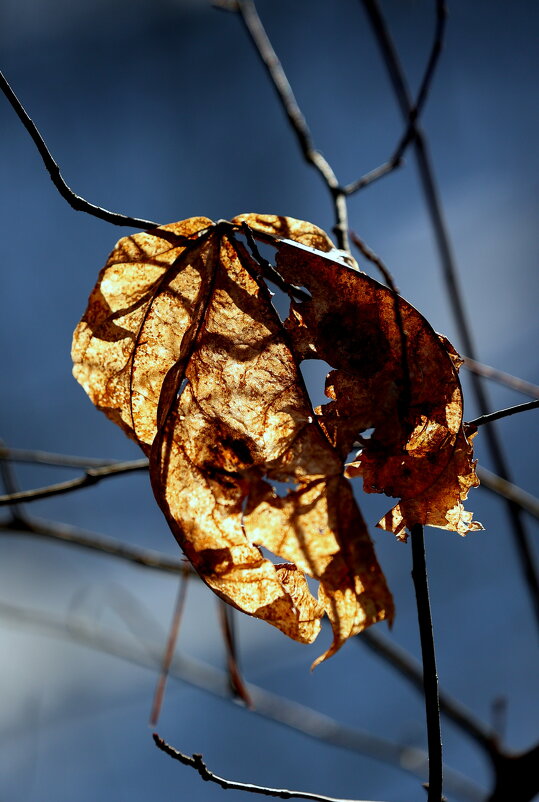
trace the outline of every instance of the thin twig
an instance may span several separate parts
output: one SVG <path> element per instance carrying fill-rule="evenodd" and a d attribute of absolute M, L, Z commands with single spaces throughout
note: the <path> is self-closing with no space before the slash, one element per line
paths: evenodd
<path fill-rule="evenodd" d="M 20 490 L 11 465 L 8 461 L 0 461 L 0 474 L 5 491 L 10 495 L 16 494 Z M 24 525 L 27 520 L 27 516 L 22 505 L 16 503 L 11 506 L 10 513 L 11 523 L 18 524 Z M 3 441 L 0 440 L 0 450 L 5 448 Z"/>
<path fill-rule="evenodd" d="M 119 460 L 74 456 L 39 450 L 10 448 L 0 445 L 0 461 L 8 461 L 20 463 L 39 464 L 58 467 L 93 468 L 102 467 L 114 464 Z"/>
<path fill-rule="evenodd" d="M 73 209 L 81 211 L 116 225 L 142 229 L 154 229 L 158 224 L 147 220 L 135 218 L 112 212 L 91 203 L 74 193 L 62 177 L 59 166 L 52 156 L 39 131 L 6 79 L 0 71 L 0 88 L 32 139 L 57 190 Z"/>
<path fill-rule="evenodd" d="M 429 595 L 423 531 L 423 526 L 418 524 L 411 527 L 412 555 L 413 563 L 412 576 L 415 588 L 423 667 L 423 683 L 426 713 L 429 763 L 428 802 L 440 802 L 442 798 L 443 772 L 438 682 Z"/>
<path fill-rule="evenodd" d="M 265 796 L 284 799 L 290 799 L 294 798 L 310 800 L 317 802 L 347 802 L 345 800 L 307 792 L 285 790 L 243 783 L 223 778 L 208 769 L 201 754 L 187 755 L 177 750 L 162 739 L 158 734 L 154 732 L 153 739 L 157 747 L 166 754 L 179 762 L 196 770 L 202 779 L 216 784 L 225 790 L 234 790 L 259 794 Z"/>
<path fill-rule="evenodd" d="M 399 745 L 393 742 L 341 724 L 325 714 L 249 683 L 247 687 L 255 705 L 254 714 L 264 719 L 272 721 L 317 741 L 358 754 L 362 754 L 380 762 L 391 765 L 413 776 L 422 778 L 426 776 L 427 758 L 425 751 L 415 747 Z M 158 669 L 162 644 L 155 641 L 137 644 L 117 632 L 96 631 L 95 626 L 82 621 L 70 620 L 69 625 L 46 612 L 0 602 L 0 618 L 20 631 L 21 627 L 37 628 L 40 634 L 81 644 L 149 669 Z M 225 701 L 231 701 L 226 673 L 206 663 L 184 654 L 175 655 L 169 675 Z M 447 788 L 467 802 L 484 802 L 484 793 L 475 784 L 458 772 L 446 767 L 445 772 Z M 162 630 L 154 619 L 148 628 L 154 635 Z"/>
<path fill-rule="evenodd" d="M 421 128 L 417 126 L 413 145 L 422 186 L 438 250 L 449 299 L 462 340 L 464 352 L 472 359 L 477 359 L 470 326 L 465 311 L 456 266 L 436 184 L 426 141 Z M 361 0 L 384 60 L 403 119 L 406 124 L 414 107 L 402 66 L 377 0 Z M 511 521 L 515 544 L 538 625 L 539 621 L 539 578 L 520 508 L 513 501 L 507 500 L 507 509 Z M 508 464 L 494 427 L 486 427 L 485 437 L 496 473 L 507 481 L 511 480 Z M 486 392 L 479 376 L 472 372 L 471 382 L 479 412 L 486 415 L 490 405 Z"/>
<path fill-rule="evenodd" d="M 518 413 L 534 409 L 539 407 L 539 400 L 535 400 L 483 415 L 467 423 L 464 425 L 478 427 L 505 417 L 511 416 Z"/>
<path fill-rule="evenodd" d="M 160 675 L 155 690 L 149 722 L 151 727 L 157 726 L 165 691 L 166 685 L 170 670 L 179 634 L 180 626 L 185 606 L 187 591 L 189 574 L 184 574 L 180 579 L 174 610 L 162 662 Z"/>
<path fill-rule="evenodd" d="M 415 688 L 422 694 L 424 690 L 424 680 L 422 667 L 410 654 L 387 638 L 370 629 L 361 633 L 356 639 L 358 643 L 366 646 L 390 665 Z M 475 743 L 480 745 L 490 757 L 494 749 L 494 733 L 490 731 L 460 702 L 452 697 L 447 693 L 439 689 L 439 696 L 440 712 L 454 723 L 464 732 L 472 738 Z"/>
<path fill-rule="evenodd" d="M 539 386 L 513 375 L 467 357 L 462 357 L 465 368 L 478 375 L 492 380 L 504 385 L 516 391 L 534 398 L 539 399 Z"/>
<path fill-rule="evenodd" d="M 416 101 L 408 115 L 408 123 L 402 136 L 393 154 L 386 162 L 355 181 L 345 186 L 344 190 L 347 195 L 351 195 L 364 188 L 398 168 L 402 163 L 404 154 L 416 136 L 417 130 L 417 123 L 425 105 L 439 59 L 443 46 L 447 16 L 447 10 L 444 0 L 436 0 L 436 23 L 433 42 Z"/>
<path fill-rule="evenodd" d="M 226 662 L 229 681 L 229 685 L 233 698 L 240 700 L 249 708 L 253 708 L 253 702 L 249 695 L 239 666 L 237 630 L 236 624 L 234 616 L 235 610 L 227 603 L 220 599 L 217 600 L 220 624 L 226 651 Z"/>
<path fill-rule="evenodd" d="M 91 468 L 86 471 L 83 476 L 63 482 L 35 489 L 22 491 L 0 496 L 0 507 L 20 502 L 33 502 L 41 499 L 73 492 L 96 484 L 106 478 L 133 472 L 146 471 L 148 467 L 148 459 L 140 459 L 131 461 L 115 463 L 98 468 Z"/>
<path fill-rule="evenodd" d="M 500 495 L 516 504 L 522 509 L 533 516 L 539 519 L 539 499 L 516 485 L 503 479 L 482 466 L 478 465 L 476 471 L 481 484 L 480 486 Z"/>
<path fill-rule="evenodd" d="M 288 79 L 258 15 L 254 0 L 239 0 L 230 10 L 239 12 L 243 23 L 257 52 L 265 67 L 295 135 L 305 161 L 313 166 L 321 176 L 331 195 L 335 214 L 335 225 L 333 230 L 336 236 L 338 247 L 349 252 L 348 231 L 348 220 L 346 196 L 330 164 L 315 146 L 306 120 L 298 104 Z"/>
<path fill-rule="evenodd" d="M 89 550 L 97 552 L 133 563 L 142 567 L 176 575 L 181 574 L 187 574 L 192 572 L 189 564 L 178 559 L 170 558 L 156 551 L 132 547 L 114 539 L 105 537 L 64 523 L 46 521 L 33 518 L 22 521 L 12 521 L 0 522 L 0 532 L 11 533 L 41 537 Z"/>

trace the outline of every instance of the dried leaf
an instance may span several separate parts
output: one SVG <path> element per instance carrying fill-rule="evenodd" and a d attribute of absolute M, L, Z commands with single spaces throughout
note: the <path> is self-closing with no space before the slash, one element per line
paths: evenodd
<path fill-rule="evenodd" d="M 476 482 L 469 445 L 462 432 L 462 398 L 454 364 L 458 358 L 413 307 L 346 263 L 324 232 L 310 224 L 276 216 L 244 215 L 227 224 L 196 218 L 120 240 L 103 270 L 73 341 L 74 374 L 96 404 L 148 452 L 153 490 L 177 540 L 204 581 L 224 600 L 245 612 L 268 621 L 296 640 L 310 642 L 316 637 L 324 611 L 332 621 L 333 644 L 317 663 L 334 653 L 347 638 L 378 620 L 393 618 L 393 603 L 343 467 L 350 451 L 365 429 L 375 430 L 347 471 L 362 474 L 366 492 L 383 492 L 403 499 L 383 524 L 400 535 L 405 527 L 421 522 L 457 529 L 476 528 L 460 502 Z M 240 234 L 247 224 L 255 237 L 276 245 L 279 282 L 290 285 L 293 300 L 286 323 L 280 322 L 264 279 L 265 267 L 247 233 L 247 247 Z M 325 359 L 333 368 L 325 387 L 330 403 L 313 411 L 298 365 L 307 358 Z M 318 601 L 311 595 L 305 575 L 319 581 Z M 275 564 L 263 554 L 264 547 L 286 563 Z M 284 495 L 275 490 L 284 483 L 289 489 Z M 275 269 L 265 275 L 275 280 Z"/>
<path fill-rule="evenodd" d="M 418 523 L 446 528 L 461 533 L 482 528 L 462 506 L 469 489 L 479 484 L 472 459 L 472 448 L 462 427 L 462 393 L 456 372 L 462 361 L 447 339 L 437 334 L 415 308 L 367 275 L 346 266 L 338 266 L 325 256 L 302 249 L 291 243 L 281 242 L 277 247 L 277 269 L 284 279 L 309 291 L 313 302 L 293 303 L 286 324 L 298 357 L 323 359 L 335 368 L 326 378 L 326 394 L 332 401 L 315 410 L 322 428 L 343 459 L 352 451 L 354 442 L 361 441 L 361 451 L 347 467 L 347 476 L 362 476 L 364 490 L 400 497 L 403 501 L 378 524 L 402 538 L 404 529 Z M 283 237 L 282 227 L 256 217 L 250 224 Z M 362 440 L 361 433 L 373 429 L 369 439 Z"/>

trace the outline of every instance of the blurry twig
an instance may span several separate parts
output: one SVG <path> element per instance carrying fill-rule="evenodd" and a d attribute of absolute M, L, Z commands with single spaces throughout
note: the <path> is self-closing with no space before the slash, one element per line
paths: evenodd
<path fill-rule="evenodd" d="M 276 53 L 269 39 L 258 14 L 253 0 L 239 0 L 234 4 L 223 6 L 226 10 L 238 12 L 276 91 L 283 109 L 295 134 L 304 159 L 318 171 L 331 194 L 335 216 L 334 232 L 340 249 L 349 251 L 346 196 L 331 166 L 319 150 L 315 148 L 310 130 L 303 114 L 299 107 L 290 84 Z"/>
<path fill-rule="evenodd" d="M 8 460 L 0 460 L 0 475 L 4 488 L 9 496 L 15 495 L 20 491 L 11 465 Z M 13 503 L 10 509 L 10 523 L 24 526 L 27 521 L 27 517 L 21 504 Z M 3 441 L 0 440 L 0 450 L 5 448 Z"/>
<path fill-rule="evenodd" d="M 180 627 L 185 605 L 187 590 L 187 583 L 189 574 L 185 574 L 180 579 L 173 615 L 168 635 L 166 646 L 163 656 L 160 675 L 155 690 L 149 722 L 151 727 L 155 727 L 157 725 L 165 692 L 166 684 L 169 674 L 179 634 Z"/>
<path fill-rule="evenodd" d="M 471 330 L 465 311 L 455 262 L 425 138 L 420 127 L 416 126 L 413 145 L 424 194 L 438 249 L 449 298 L 462 341 L 464 352 L 475 361 L 476 355 Z M 361 0 L 381 52 L 405 123 L 409 120 L 414 107 L 400 60 L 377 0 Z M 539 579 L 520 508 L 514 501 L 507 500 L 507 507 L 512 526 L 515 543 L 538 625 L 539 621 Z M 503 479 L 510 481 L 510 474 L 506 458 L 494 427 L 486 427 L 485 437 L 496 473 Z M 480 414 L 486 414 L 490 405 L 481 378 L 472 372 L 471 379 L 472 387 Z"/>
<path fill-rule="evenodd" d="M 355 181 L 345 186 L 344 190 L 346 194 L 350 195 L 368 186 L 380 178 L 390 173 L 401 165 L 404 154 L 416 135 L 416 124 L 425 104 L 443 46 L 447 15 L 447 10 L 444 0 L 436 0 L 436 23 L 433 42 L 416 101 L 408 115 L 408 123 L 402 136 L 392 156 L 386 162 Z"/>
<path fill-rule="evenodd" d="M 466 423 L 467 426 L 473 426 L 477 427 L 497 420 L 506 417 L 539 407 L 539 400 L 535 400 L 490 413 L 481 415 L 480 417 Z"/>
<path fill-rule="evenodd" d="M 307 792 L 278 789 L 239 782 L 223 778 L 208 769 L 201 754 L 187 755 L 177 750 L 162 739 L 155 731 L 152 738 L 159 749 L 177 761 L 196 770 L 203 780 L 213 782 L 225 790 L 237 790 L 276 798 L 287 799 L 296 798 L 310 800 L 317 802 L 347 802 L 344 800 Z"/>
<path fill-rule="evenodd" d="M 237 636 L 237 628 L 235 624 L 234 609 L 228 604 L 221 599 L 217 599 L 219 616 L 226 652 L 226 660 L 229 679 L 229 686 L 232 694 L 235 699 L 241 699 L 248 708 L 252 708 L 253 704 L 248 692 L 239 667 Z"/>
<path fill-rule="evenodd" d="M 422 694 L 424 678 L 421 665 L 406 651 L 370 628 L 355 638 L 359 644 L 363 644 L 389 664 L 402 676 L 406 679 Z M 443 691 L 439 690 L 440 711 L 485 750 L 490 757 L 494 747 L 494 733 L 490 731 L 467 709 L 458 701 Z"/>
<path fill-rule="evenodd" d="M 332 718 L 306 706 L 272 693 L 248 682 L 247 687 L 255 706 L 254 714 L 282 725 L 317 741 L 363 755 L 398 768 L 416 777 L 425 778 L 427 773 L 427 755 L 422 749 L 400 745 L 390 741 L 341 724 Z M 35 628 L 43 635 L 79 643 L 83 645 L 151 669 L 158 669 L 161 646 L 154 641 L 137 644 L 115 632 L 96 631 L 95 626 L 82 621 L 70 620 L 69 625 L 44 611 L 16 606 L 0 602 L 0 619 L 18 628 L 25 627 Z M 170 675 L 226 701 L 230 701 L 227 673 L 184 654 L 174 656 L 170 670 Z M 466 802 L 484 802 L 484 793 L 476 785 L 457 771 L 445 767 L 446 789 Z M 146 629 L 158 634 L 161 629 L 156 621 Z"/>
<path fill-rule="evenodd" d="M 54 496 L 60 495 L 94 485 L 106 478 L 136 471 L 144 471 L 148 469 L 148 459 L 140 459 L 131 461 L 111 463 L 102 467 L 87 469 L 84 475 L 75 479 L 31 490 L 22 491 L 0 496 L 0 506 L 21 502 L 27 503 Z"/>
<path fill-rule="evenodd" d="M 10 521 L 0 522 L 0 532 L 14 532 L 18 534 L 29 535 L 47 538 L 65 544 L 79 547 L 131 562 L 139 566 L 177 575 L 193 573 L 189 564 L 178 559 L 169 558 L 155 551 L 132 547 L 114 539 L 86 531 L 77 527 L 59 522 L 51 522 L 32 518 L 16 521 Z"/>
<path fill-rule="evenodd" d="M 535 517 L 539 519 L 539 499 L 524 490 L 518 486 L 498 476 L 479 464 L 476 471 L 481 484 L 480 486 L 506 498 L 518 505 L 522 509 Z"/>
<path fill-rule="evenodd" d="M 0 88 L 32 139 L 57 190 L 73 209 L 84 212 L 119 226 L 128 226 L 133 228 L 148 229 L 154 228 L 159 224 L 149 221 L 130 217 L 109 211 L 91 203 L 74 193 L 62 177 L 59 167 L 47 147 L 39 131 L 6 79 L 0 71 Z"/>
<path fill-rule="evenodd" d="M 442 795 L 443 775 L 442 748 L 438 683 L 429 595 L 423 529 L 421 523 L 411 527 L 412 558 L 413 562 L 412 575 L 415 589 L 423 666 L 423 683 L 427 725 L 428 754 L 429 759 L 428 802 L 440 802 Z"/>
<path fill-rule="evenodd" d="M 539 399 L 539 386 L 515 376 L 482 363 L 468 357 L 462 357 L 464 361 L 464 367 L 470 371 L 480 376 L 493 380 L 519 392 L 537 399 Z"/>
<path fill-rule="evenodd" d="M 68 467 L 91 468 L 102 467 L 114 464 L 119 460 L 74 456 L 39 450 L 8 448 L 0 443 L 0 460 L 22 463 L 37 464 L 60 467 Z"/>

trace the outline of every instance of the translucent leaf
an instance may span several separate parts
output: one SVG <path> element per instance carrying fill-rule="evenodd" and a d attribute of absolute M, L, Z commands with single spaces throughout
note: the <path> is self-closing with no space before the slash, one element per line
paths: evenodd
<path fill-rule="evenodd" d="M 275 216 L 243 215 L 228 223 L 196 218 L 121 240 L 109 259 L 90 298 L 88 309 L 73 338 L 74 373 L 94 402 L 149 453 L 152 487 L 173 533 L 202 579 L 222 598 L 248 614 L 264 619 L 298 641 L 310 642 L 317 636 L 324 611 L 333 627 L 333 644 L 317 662 L 333 654 L 348 638 L 378 620 L 393 618 L 393 603 L 344 469 L 349 452 L 359 443 L 361 452 L 346 468 L 347 476 L 361 474 L 366 492 L 384 492 L 402 499 L 380 524 L 401 536 L 412 523 L 429 523 L 462 532 L 476 527 L 460 503 L 476 480 L 470 446 L 462 429 L 462 398 L 457 375 L 458 355 L 409 304 L 357 270 L 320 229 L 305 222 Z M 333 367 L 325 382 L 329 403 L 313 411 L 299 367 L 302 359 L 323 359 Z M 267 279 L 290 291 L 290 312 L 283 324 L 274 308 Z M 275 268 L 259 255 L 252 236 L 276 247 Z M 319 581 L 318 599 L 313 598 L 305 576 Z M 274 562 L 262 552 L 265 548 L 284 563 Z"/>

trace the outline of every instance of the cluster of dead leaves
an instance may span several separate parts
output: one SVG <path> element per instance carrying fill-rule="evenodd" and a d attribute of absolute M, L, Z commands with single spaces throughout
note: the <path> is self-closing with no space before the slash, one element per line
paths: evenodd
<path fill-rule="evenodd" d="M 121 239 L 101 272 L 73 341 L 74 374 L 94 403 L 138 443 L 149 458 L 153 491 L 179 544 L 200 576 L 219 596 L 242 611 L 265 620 L 300 642 L 312 642 L 326 612 L 334 632 L 333 644 L 317 662 L 333 654 L 350 637 L 376 621 L 393 617 L 393 602 L 347 477 L 361 475 L 365 492 L 385 493 L 401 500 L 378 524 L 401 538 L 413 524 L 427 524 L 463 533 L 480 527 L 462 505 L 470 487 L 477 485 L 470 443 L 462 426 L 462 396 L 457 374 L 459 356 L 406 301 L 344 261 L 324 232 L 310 224 L 288 218 L 249 214 L 215 224 L 207 218 L 194 218 Z M 302 359 L 323 359 L 333 367 L 326 380 L 328 403 L 313 410 L 299 367 Z M 267 280 L 287 288 L 291 299 L 289 315 L 283 323 L 274 308 Z M 260 256 L 254 240 L 273 243 L 276 255 L 274 268 Z M 318 600 L 311 595 L 305 574 L 319 581 Z M 261 546 L 285 562 L 276 565 L 262 554 Z M 359 454 L 347 464 L 348 455 L 360 444 Z M 362 440 L 361 433 L 373 429 L 372 437 Z M 289 492 L 277 493 L 285 482 Z"/>

